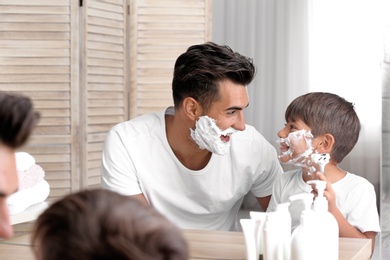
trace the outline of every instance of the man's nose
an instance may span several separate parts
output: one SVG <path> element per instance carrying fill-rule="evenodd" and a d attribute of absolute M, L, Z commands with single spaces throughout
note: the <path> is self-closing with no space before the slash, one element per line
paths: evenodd
<path fill-rule="evenodd" d="M 238 111 L 239 115 L 238 115 L 234 124 L 232 127 L 237 130 L 240 131 L 244 131 L 246 127 L 245 124 L 244 111 Z"/>
<path fill-rule="evenodd" d="M 10 218 L 7 204 L 5 198 L 0 198 L 0 238 L 5 238 L 3 239 L 10 238 L 13 236 L 13 228 L 10 222 Z"/>

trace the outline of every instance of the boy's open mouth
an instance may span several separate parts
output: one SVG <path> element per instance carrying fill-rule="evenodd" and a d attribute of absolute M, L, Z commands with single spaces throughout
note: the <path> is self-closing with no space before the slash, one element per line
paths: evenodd
<path fill-rule="evenodd" d="M 231 133 L 225 135 L 221 135 L 221 137 L 220 137 L 222 142 L 226 143 L 230 141 L 230 139 Z"/>

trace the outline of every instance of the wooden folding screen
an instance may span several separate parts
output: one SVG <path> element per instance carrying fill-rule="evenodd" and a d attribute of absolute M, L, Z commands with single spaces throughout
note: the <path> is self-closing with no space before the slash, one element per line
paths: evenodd
<path fill-rule="evenodd" d="M 80 94 L 81 93 L 80 113 L 81 119 L 80 125 L 81 173 L 81 187 L 100 186 L 100 167 L 102 146 L 107 132 L 114 124 L 128 119 L 128 103 L 127 34 L 127 18 L 128 6 L 126 0 L 89 0 L 84 3 L 83 13 L 82 50 L 81 56 L 82 66 Z"/>
<path fill-rule="evenodd" d="M 183 53 L 190 45 L 201 43 L 211 40 L 211 0 L 166 0 L 162 1 L 158 0 L 131 0 L 130 6 L 130 117 L 132 117 L 152 111 L 158 111 L 168 106 L 173 104 L 171 90 L 171 85 L 174 63 L 179 54 Z"/>
<path fill-rule="evenodd" d="M 34 156 L 38 164 L 45 170 L 47 179 L 51 188 L 50 197 L 58 197 L 77 189 L 79 181 L 78 127 L 80 123 L 78 106 L 80 95 L 79 91 L 78 22 L 78 1 L 74 0 L 62 1 L 34 0 L 1 0 L 0 5 L 0 90 L 20 92 L 32 98 L 35 106 L 41 112 L 41 120 L 28 146 L 21 149 Z"/>
<path fill-rule="evenodd" d="M 45 171 L 45 179 L 49 182 L 51 189 L 49 200 L 55 199 L 69 193 L 83 188 L 100 186 L 100 165 L 102 145 L 108 130 L 115 124 L 146 112 L 159 110 L 172 103 L 171 92 L 172 69 L 175 59 L 190 45 L 210 40 L 211 16 L 210 12 L 211 0 L 60 0 L 0 0 L 0 90 L 19 92 L 31 97 L 37 110 L 41 113 L 41 120 L 29 143 L 21 149 L 31 154 Z"/>

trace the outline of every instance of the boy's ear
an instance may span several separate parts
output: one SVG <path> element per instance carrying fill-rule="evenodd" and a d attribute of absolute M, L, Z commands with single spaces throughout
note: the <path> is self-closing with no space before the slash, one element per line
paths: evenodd
<path fill-rule="evenodd" d="M 195 121 L 198 117 L 202 115 L 202 112 L 203 110 L 201 106 L 195 99 L 191 97 L 188 97 L 183 100 L 183 108 L 186 115 L 186 116 Z"/>
<path fill-rule="evenodd" d="M 329 134 L 324 134 L 326 135 L 321 136 L 320 141 L 318 146 L 317 151 L 321 153 L 331 153 L 335 140 L 333 135 Z"/>

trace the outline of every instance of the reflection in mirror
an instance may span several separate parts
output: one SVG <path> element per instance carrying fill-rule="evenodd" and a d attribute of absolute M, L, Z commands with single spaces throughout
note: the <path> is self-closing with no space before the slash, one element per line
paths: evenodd
<path fill-rule="evenodd" d="M 213 41 L 228 45 L 237 51 L 253 58 L 257 68 L 257 76 L 249 88 L 250 104 L 246 112 L 246 122 L 256 127 L 276 147 L 276 133 L 284 123 L 284 110 L 294 98 L 306 92 L 315 91 L 333 92 L 354 103 L 362 124 L 362 130 L 357 144 L 351 153 L 345 158 L 340 167 L 365 178 L 374 185 L 378 200 L 378 209 L 387 204 L 380 203 L 385 193 L 390 192 L 389 157 L 385 158 L 383 165 L 387 165 L 387 178 L 382 175 L 383 184 L 380 188 L 382 128 L 381 120 L 382 110 L 382 76 L 381 67 L 386 67 L 389 76 L 389 62 L 390 53 L 387 53 L 387 62 L 383 63 L 383 29 L 385 24 L 389 33 L 390 22 L 384 20 L 384 10 L 390 10 L 388 6 L 383 6 L 385 1 L 375 0 L 354 1 L 350 0 L 326 0 L 315 1 L 305 0 L 295 1 L 237 0 L 233 1 L 213 0 Z M 383 217 L 390 213 L 381 211 L 382 224 L 383 242 L 380 234 L 376 240 L 376 249 L 372 259 L 381 259 L 381 253 L 386 255 L 390 248 L 390 238 L 386 231 L 390 232 L 390 222 L 387 227 L 383 226 Z M 384 102 L 390 103 L 389 77 L 386 84 L 383 84 Z M 389 144 L 390 126 L 387 122 L 387 138 L 384 131 L 384 140 Z M 387 38 L 389 43 L 390 34 Z M 382 243 L 384 248 L 380 249 Z"/>

